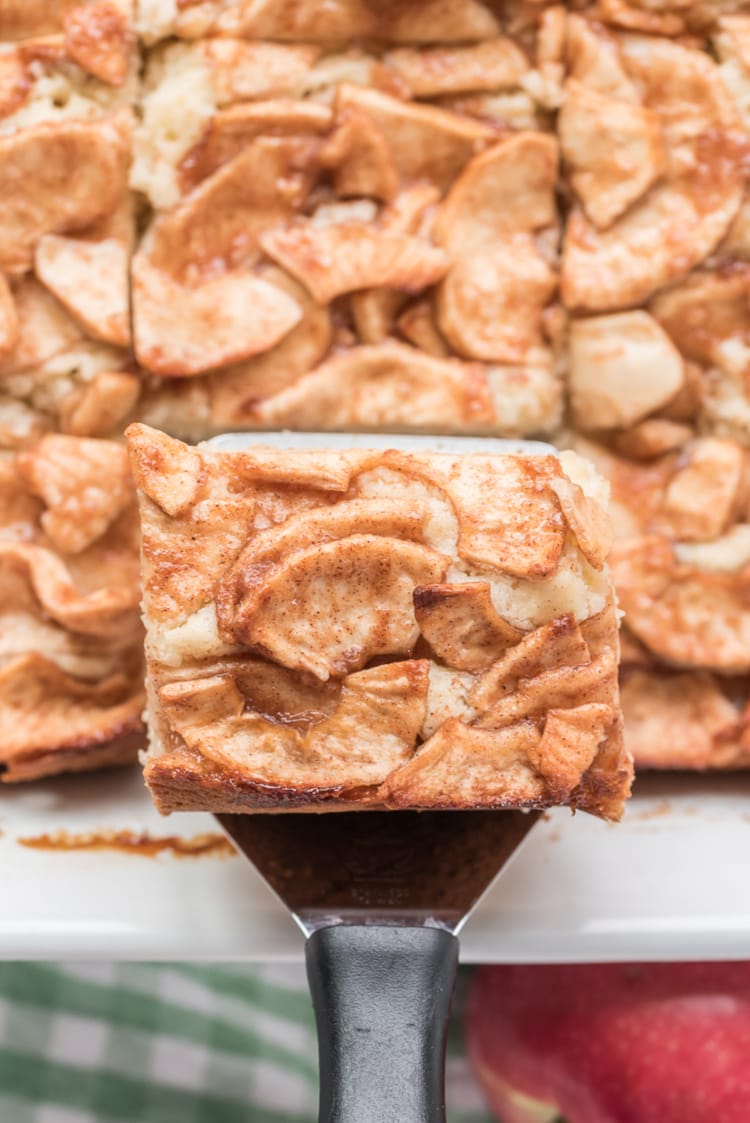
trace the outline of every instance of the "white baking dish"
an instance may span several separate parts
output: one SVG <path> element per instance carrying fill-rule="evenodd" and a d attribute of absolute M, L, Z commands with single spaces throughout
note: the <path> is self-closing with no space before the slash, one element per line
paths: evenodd
<path fill-rule="evenodd" d="M 616 827 L 559 809 L 537 824 L 462 933 L 462 957 L 469 962 L 745 958 L 750 947 L 750 880 L 746 873 L 750 841 L 750 773 L 706 778 L 661 775 L 641 778 L 623 823 Z M 60 830 L 71 834 L 142 829 L 155 837 L 174 835 L 188 837 L 217 830 L 210 816 L 183 813 L 163 820 L 152 808 L 137 768 L 87 776 L 60 778 L 0 792 L 0 958 L 197 959 L 301 960 L 303 940 L 285 911 L 246 863 L 233 857 L 177 858 L 167 853 L 155 858 L 115 851 L 41 851 L 22 846 L 17 840 Z"/>

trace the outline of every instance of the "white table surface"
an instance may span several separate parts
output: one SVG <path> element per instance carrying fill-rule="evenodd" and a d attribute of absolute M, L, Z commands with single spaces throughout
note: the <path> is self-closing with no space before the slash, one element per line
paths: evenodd
<path fill-rule="evenodd" d="M 536 825 L 470 920 L 460 937 L 465 962 L 741 958 L 750 953 L 750 775 L 714 777 L 654 776 L 641 778 L 623 823 L 615 827 L 558 809 Z M 137 770 L 118 770 L 102 775 L 62 778 L 0 791 L 0 958 L 169 959 L 242 959 L 275 961 L 301 958 L 303 937 L 256 873 L 238 857 L 152 858 L 112 851 L 39 851 L 19 845 L 18 838 L 61 830 L 73 833 L 137 828 L 155 837 L 174 834 L 190 837 L 216 828 L 210 816 L 187 814 L 161 819 L 152 808 Z"/>

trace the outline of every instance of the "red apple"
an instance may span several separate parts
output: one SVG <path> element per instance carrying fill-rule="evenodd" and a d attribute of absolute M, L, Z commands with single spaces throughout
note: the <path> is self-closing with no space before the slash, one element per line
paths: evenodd
<path fill-rule="evenodd" d="M 723 963 L 484 967 L 477 971 L 468 1004 L 466 1029 L 469 1055 L 492 1109 L 504 1123 L 552 1123 L 561 1116 L 570 1123 L 750 1123 L 750 962 Z"/>

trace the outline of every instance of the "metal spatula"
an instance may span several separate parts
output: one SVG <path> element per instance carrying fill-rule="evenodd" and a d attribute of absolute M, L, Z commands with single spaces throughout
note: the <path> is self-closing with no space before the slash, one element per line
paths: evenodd
<path fill-rule="evenodd" d="M 445 1035 L 458 958 L 458 930 L 535 822 L 538 812 L 364 812 L 218 815 L 224 830 L 242 854 L 254 864 L 305 933 L 307 971 L 316 1017 L 319 1045 L 321 1123 L 443 1123 Z M 233 451 L 263 444 L 281 448 L 395 448 L 412 451 L 555 454 L 555 449 L 540 442 L 374 435 L 266 433 L 251 435 L 225 435 L 210 442 L 217 449 Z"/>

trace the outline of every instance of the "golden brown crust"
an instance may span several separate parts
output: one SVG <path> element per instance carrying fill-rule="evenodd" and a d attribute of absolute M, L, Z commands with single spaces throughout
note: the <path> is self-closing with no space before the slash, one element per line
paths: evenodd
<path fill-rule="evenodd" d="M 185 446 L 140 424 L 128 431 L 141 505 L 152 741 L 145 777 L 161 810 L 190 807 L 223 810 L 359 807 L 465 807 L 540 806 L 564 802 L 616 819 L 629 786 L 630 764 L 622 745 L 616 680 L 617 630 L 605 569 L 594 579 L 578 540 L 603 559 L 607 532 L 596 500 L 587 498 L 587 534 L 570 502 L 561 503 L 554 485 L 569 482 L 558 459 L 359 451 L 296 453 L 261 449 L 232 454 Z M 223 505 L 231 502 L 231 532 Z"/>

